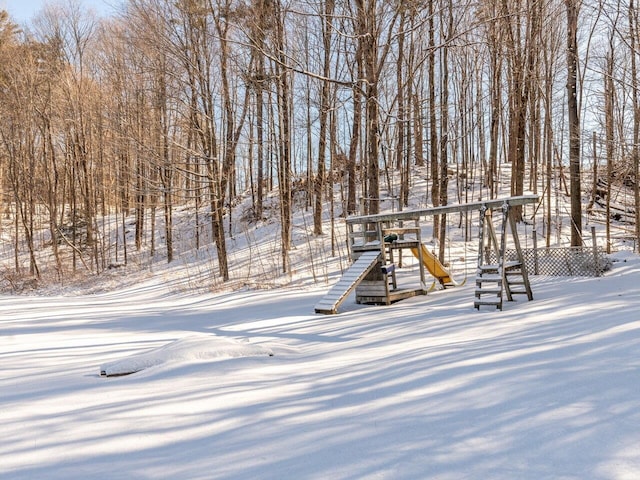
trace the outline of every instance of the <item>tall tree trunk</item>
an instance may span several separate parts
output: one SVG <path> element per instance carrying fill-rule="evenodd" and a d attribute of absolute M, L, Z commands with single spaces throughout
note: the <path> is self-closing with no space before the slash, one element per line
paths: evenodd
<path fill-rule="evenodd" d="M 398 47 L 396 65 L 397 110 L 396 129 L 396 150 L 395 155 L 396 159 L 396 168 L 400 173 L 399 209 L 408 204 L 408 184 L 409 172 L 404 168 L 405 164 L 404 160 L 405 148 L 405 102 L 404 55 L 405 35 L 404 31 L 405 25 L 406 11 L 403 7 L 400 17 L 398 39 Z"/>
<path fill-rule="evenodd" d="M 366 180 L 368 201 L 365 208 L 365 214 L 375 214 L 379 212 L 379 140 L 379 114 L 378 91 L 378 80 L 377 17 L 376 12 L 377 2 L 373 0 L 356 0 L 359 7 L 359 17 L 361 24 L 360 37 L 359 41 L 362 42 L 362 53 L 364 64 L 364 72 L 366 81 L 365 90 L 366 142 Z"/>
<path fill-rule="evenodd" d="M 612 36 L 611 38 L 606 60 L 606 70 L 604 78 L 605 123 L 606 154 L 607 176 L 607 193 L 605 210 L 606 216 L 606 243 L 607 253 L 611 253 L 611 185 L 613 181 L 613 167 L 615 146 L 614 137 L 614 126 L 615 92 L 613 80 L 614 70 L 614 41 Z"/>
<path fill-rule="evenodd" d="M 640 252 L 640 144 L 640 96 L 638 84 L 637 52 L 638 44 L 638 12 L 635 6 L 634 0 L 630 0 L 628 8 L 629 16 L 629 38 L 631 65 L 631 79 L 633 115 L 633 131 L 632 162 L 634 185 L 635 232 L 635 238 L 636 252 Z"/>
<path fill-rule="evenodd" d="M 264 189 L 265 178 L 264 171 L 264 144 L 265 140 L 264 129 L 265 122 L 264 109 L 264 91 L 267 81 L 267 75 L 265 67 L 265 45 L 266 33 L 268 26 L 268 21 L 270 13 L 267 7 L 267 0 L 254 0 L 252 14 L 253 14 L 252 35 L 252 54 L 254 59 L 255 71 L 252 84 L 255 92 L 256 104 L 256 130 L 257 156 L 256 161 L 257 167 L 255 213 L 256 219 L 261 219 L 263 215 Z"/>
<path fill-rule="evenodd" d="M 439 206 L 441 201 L 440 194 L 440 180 L 441 176 L 439 167 L 438 142 L 437 109 L 435 69 L 436 58 L 435 29 L 435 17 L 434 0 L 428 0 L 427 8 L 428 8 L 428 89 L 429 103 L 429 136 L 431 182 L 431 198 L 433 206 Z M 433 228 L 433 233 L 434 237 L 438 237 L 439 231 L 440 218 L 437 214 L 433 219 L 434 223 Z"/>
<path fill-rule="evenodd" d="M 282 269 L 283 273 L 290 273 L 289 250 L 291 246 L 291 227 L 292 205 L 291 178 L 291 139 L 290 114 L 291 110 L 290 81 L 290 72 L 283 66 L 287 65 L 285 35 L 285 14 L 282 3 L 278 0 L 275 5 L 276 9 L 276 43 L 279 61 L 276 66 L 278 98 L 279 136 L 278 142 L 279 146 L 279 153 L 278 176 L 280 195 L 281 223 L 281 241 Z"/>
<path fill-rule="evenodd" d="M 420 102 L 420 98 L 418 94 L 414 92 L 412 96 L 412 109 L 413 131 L 414 140 L 415 162 L 416 166 L 421 167 L 425 165 L 424 154 L 424 145 L 423 128 L 424 128 L 422 116 L 422 108 Z"/>
<path fill-rule="evenodd" d="M 441 50 L 441 82 L 440 129 L 441 133 L 440 144 L 440 183 L 439 190 L 440 196 L 439 205 L 447 205 L 448 201 L 448 170 L 449 130 L 449 51 L 447 43 L 453 34 L 454 25 L 453 20 L 453 8 L 452 1 L 448 0 L 448 8 L 442 13 L 443 17 L 441 21 L 445 21 L 444 15 L 446 15 L 445 45 Z M 441 262 L 445 262 L 445 247 L 447 239 L 447 215 L 443 214 L 440 222 L 438 238 L 439 240 L 439 258 Z"/>
<path fill-rule="evenodd" d="M 157 140 L 158 174 L 162 187 L 162 199 L 164 219 L 164 229 L 167 263 L 171 263 L 174 257 L 173 238 L 173 191 L 173 179 L 171 161 L 169 151 L 169 122 L 167 88 L 166 79 L 165 75 L 167 71 L 165 58 L 158 58 L 159 63 L 156 71 L 158 75 L 156 89 L 157 116 L 156 123 L 158 131 L 157 134 Z"/>
<path fill-rule="evenodd" d="M 362 118 L 362 94 L 358 84 L 354 80 L 354 87 L 352 88 L 353 108 L 353 121 L 347 161 L 347 214 L 354 214 L 357 210 L 356 198 L 357 182 L 357 169 L 356 169 L 358 153 L 360 149 L 361 128 Z M 363 78 L 362 42 L 358 42 L 356 46 L 355 60 L 356 70 L 355 77 L 358 79 Z"/>
<path fill-rule="evenodd" d="M 571 246 L 582 246 L 582 223 L 581 190 L 580 139 L 580 123 L 578 113 L 577 90 L 578 49 L 577 40 L 577 32 L 579 8 L 579 0 L 566 0 L 567 16 L 567 65 L 568 69 L 567 84 L 569 135 L 569 158 L 570 172 L 571 204 Z"/>
<path fill-rule="evenodd" d="M 319 132 L 318 145 L 317 174 L 315 179 L 314 190 L 315 203 L 314 208 L 314 234 L 319 235 L 323 234 L 322 227 L 322 195 L 326 178 L 326 171 L 325 167 L 326 163 L 327 141 L 327 125 L 330 106 L 330 85 L 328 80 L 330 76 L 331 58 L 332 27 L 334 4 L 334 0 L 325 0 L 323 7 L 324 11 L 322 20 L 323 56 L 323 70 L 322 75 L 324 79 L 321 86 L 321 92 L 319 110 Z M 332 182 L 331 178 L 328 182 Z"/>

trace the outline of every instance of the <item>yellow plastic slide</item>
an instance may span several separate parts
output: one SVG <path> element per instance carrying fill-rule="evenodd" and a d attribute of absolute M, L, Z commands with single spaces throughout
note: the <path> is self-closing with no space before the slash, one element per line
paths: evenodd
<path fill-rule="evenodd" d="M 421 244 L 422 256 L 422 262 L 432 276 L 440 282 L 443 286 L 450 285 L 457 286 L 458 284 L 452 277 L 449 272 L 436 257 L 436 256 L 431 253 L 424 244 Z M 415 257 L 419 259 L 419 252 L 417 248 L 410 248 Z"/>

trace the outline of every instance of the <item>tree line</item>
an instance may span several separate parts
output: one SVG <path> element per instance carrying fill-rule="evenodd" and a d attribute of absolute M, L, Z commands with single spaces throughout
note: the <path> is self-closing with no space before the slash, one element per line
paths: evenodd
<path fill-rule="evenodd" d="M 6 12 L 0 11 L 0 196 L 2 238 L 12 244 L 13 271 L 38 277 L 43 267 L 61 276 L 80 269 L 96 273 L 144 248 L 173 262 L 176 252 L 173 217 L 176 207 L 193 207 L 195 244 L 215 243 L 218 275 L 225 281 L 231 276 L 226 243 L 237 199 L 249 193 L 255 222 L 265 217 L 265 198 L 277 196 L 282 272 L 288 272 L 293 212 L 298 200 L 313 212 L 315 236 L 323 234 L 323 216 L 378 212 L 383 194 L 396 197 L 400 209 L 408 206 L 410 194 L 416 194 L 416 166 L 425 172 L 429 188 L 420 194 L 427 205 L 447 205 L 451 179 L 458 184 L 456 202 L 496 197 L 501 187 L 501 169 L 510 168 L 510 193 L 518 196 L 529 190 L 542 196 L 545 244 L 552 245 L 560 213 L 553 194 L 571 196 L 571 245 L 582 243 L 583 194 L 606 203 L 607 236 L 610 241 L 611 189 L 621 178 L 632 191 L 633 238 L 639 239 L 638 145 L 640 129 L 637 60 L 640 40 L 635 0 L 464 0 L 173 0 L 127 0 L 115 16 L 100 19 L 74 1 L 46 6 L 28 26 L 17 26 Z M 116 238 L 107 235 L 105 217 L 119 219 Z M 437 217 L 433 234 L 444 238 L 448 219 Z M 593 174 L 593 188 L 581 184 L 585 171 Z M 37 251 L 46 242 L 51 254 L 43 259 Z"/>

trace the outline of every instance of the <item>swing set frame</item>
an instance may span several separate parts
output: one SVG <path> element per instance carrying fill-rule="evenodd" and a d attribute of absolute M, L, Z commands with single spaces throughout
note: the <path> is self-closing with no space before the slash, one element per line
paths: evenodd
<path fill-rule="evenodd" d="M 355 261 L 365 252 L 378 251 L 379 255 L 377 263 L 356 287 L 356 303 L 379 304 L 388 305 L 397 301 L 417 295 L 425 295 L 439 283 L 443 288 L 462 285 L 466 282 L 466 266 L 464 280 L 458 283 L 454 281 L 449 272 L 426 248 L 421 239 L 421 218 L 429 219 L 437 215 L 479 211 L 484 213 L 496 209 L 508 210 L 514 207 L 535 203 L 540 199 L 537 195 L 524 195 L 452 205 L 448 205 L 416 210 L 410 210 L 348 217 L 346 221 L 348 232 L 348 243 L 351 262 Z M 397 267 L 402 267 L 403 249 L 409 249 L 418 260 L 420 281 L 418 288 L 399 288 L 397 280 Z M 430 271 L 434 279 L 430 287 L 426 284 L 426 270 Z M 433 269 L 428 267 L 433 260 Z M 480 222 L 485 221 L 484 215 Z"/>

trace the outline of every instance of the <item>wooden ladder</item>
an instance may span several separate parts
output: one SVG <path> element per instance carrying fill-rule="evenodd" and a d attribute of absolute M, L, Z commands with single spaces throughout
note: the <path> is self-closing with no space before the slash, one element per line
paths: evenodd
<path fill-rule="evenodd" d="M 530 302 L 533 298 L 532 292 L 522 250 L 520 244 L 515 220 L 511 214 L 509 205 L 505 203 L 502 208 L 502 216 L 500 246 L 496 253 L 497 264 L 488 264 L 488 257 L 492 244 L 495 249 L 498 244 L 490 213 L 484 206 L 481 210 L 481 216 L 479 236 L 478 265 L 477 269 L 474 307 L 479 310 L 480 306 L 485 305 L 493 306 L 502 311 L 503 291 L 508 301 L 513 301 L 513 295 L 526 295 Z M 510 228 L 516 250 L 517 259 L 507 262 L 505 258 L 507 224 Z M 489 238 L 488 252 L 485 252 L 485 236 Z M 485 263 L 485 253 L 487 258 L 487 263 Z"/>

